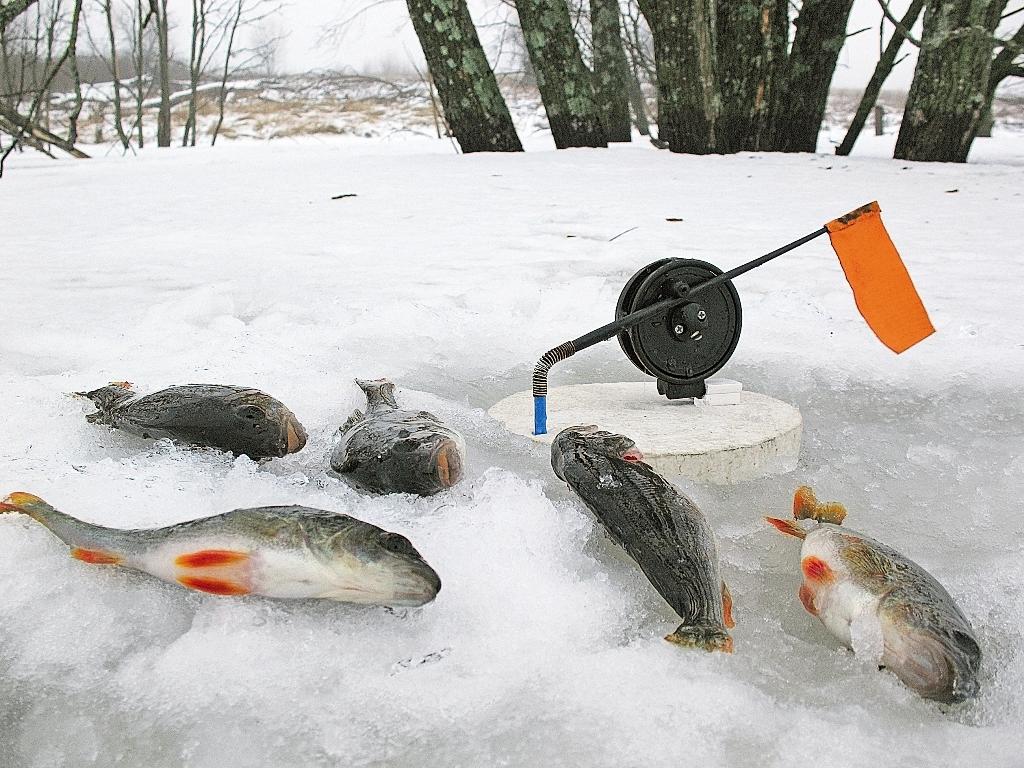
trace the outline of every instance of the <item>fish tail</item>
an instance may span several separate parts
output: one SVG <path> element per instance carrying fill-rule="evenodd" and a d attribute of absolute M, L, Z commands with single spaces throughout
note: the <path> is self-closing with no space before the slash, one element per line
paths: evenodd
<path fill-rule="evenodd" d="M 103 538 L 96 534 L 109 530 L 79 520 L 58 510 L 36 495 L 19 491 L 10 494 L 0 502 L 0 513 L 15 512 L 27 515 L 43 525 L 58 538 L 71 547 L 71 555 L 77 559 L 96 564 L 115 564 L 121 562 L 121 557 L 111 552 L 109 546 L 98 546 L 94 543 Z"/>
<path fill-rule="evenodd" d="M 711 652 L 733 653 L 733 639 L 726 629 L 721 624 L 709 624 L 689 625 L 681 624 L 675 631 L 665 637 L 667 641 L 685 647 L 699 648 Z"/>
<path fill-rule="evenodd" d="M 839 525 L 847 515 L 847 511 L 843 505 L 837 502 L 829 502 L 823 503 L 818 501 L 812 489 L 807 486 L 801 486 L 795 491 L 793 503 L 793 518 L 798 519 L 812 519 L 817 521 Z"/>
<path fill-rule="evenodd" d="M 89 391 L 71 393 L 75 396 L 82 397 L 90 400 L 96 407 L 98 411 L 87 416 L 87 420 L 91 423 L 110 423 L 110 412 L 116 406 L 135 395 L 130 382 L 121 381 L 111 383 L 105 386 Z"/>
<path fill-rule="evenodd" d="M 765 517 L 764 520 L 773 526 L 782 533 L 802 539 L 806 537 L 807 533 L 794 522 L 772 517 Z"/>
<path fill-rule="evenodd" d="M 385 405 L 398 408 L 394 395 L 395 387 L 394 383 L 385 378 L 373 380 L 367 380 L 356 378 L 355 382 L 362 390 L 366 396 L 369 406 Z"/>

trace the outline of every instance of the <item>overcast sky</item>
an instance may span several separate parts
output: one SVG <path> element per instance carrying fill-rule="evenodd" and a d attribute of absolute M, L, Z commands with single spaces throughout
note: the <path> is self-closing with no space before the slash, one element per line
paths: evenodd
<path fill-rule="evenodd" d="M 339 3 L 320 0 L 289 0 L 289 4 L 274 23 L 289 33 L 280 50 L 279 66 L 286 71 L 349 67 L 361 71 L 378 68 L 383 64 L 406 65 L 411 60 L 421 63 L 422 57 L 417 40 L 409 22 L 404 0 L 386 0 L 368 8 L 347 26 L 347 31 L 341 39 L 332 44 L 321 41 L 324 31 L 371 4 L 372 0 L 345 0 Z M 852 31 L 865 27 L 873 28 L 849 39 L 841 54 L 833 85 L 839 87 L 863 87 L 870 76 L 878 56 L 878 23 L 882 16 L 877 0 L 855 0 L 848 30 Z M 494 22 L 498 17 L 492 8 L 497 4 L 489 0 L 470 0 L 474 16 L 478 24 Z M 908 87 L 912 76 L 913 55 L 898 66 L 887 83 L 887 87 Z M 911 0 L 890 0 L 893 12 L 902 15 Z M 906 45 L 906 52 L 913 52 L 912 46 Z M 891 25 L 887 25 L 887 34 L 891 34 Z"/>

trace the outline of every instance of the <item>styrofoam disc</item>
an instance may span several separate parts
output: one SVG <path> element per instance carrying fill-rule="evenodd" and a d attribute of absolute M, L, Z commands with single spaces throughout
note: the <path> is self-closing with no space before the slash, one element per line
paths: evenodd
<path fill-rule="evenodd" d="M 799 452 L 802 428 L 800 411 L 792 405 L 765 395 L 743 390 L 738 405 L 696 406 L 689 400 L 670 400 L 658 395 L 654 382 L 623 382 L 565 386 L 549 390 L 547 401 L 548 433 L 543 435 L 533 435 L 533 398 L 530 392 L 516 393 L 495 404 L 488 412 L 510 431 L 543 443 L 551 443 L 559 431 L 569 426 L 594 424 L 608 431 L 624 434 L 634 440 L 645 456 L 646 461 L 661 472 L 679 474 L 698 482 L 725 484 L 794 470 Z"/>

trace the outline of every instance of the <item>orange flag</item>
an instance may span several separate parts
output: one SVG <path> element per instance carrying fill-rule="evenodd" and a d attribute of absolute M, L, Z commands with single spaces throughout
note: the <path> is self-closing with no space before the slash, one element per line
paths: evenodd
<path fill-rule="evenodd" d="M 903 263 L 882 222 L 878 202 L 872 202 L 826 224 L 831 243 L 840 261 L 860 312 L 880 341 L 895 352 L 900 353 L 932 334 L 935 329 Z"/>

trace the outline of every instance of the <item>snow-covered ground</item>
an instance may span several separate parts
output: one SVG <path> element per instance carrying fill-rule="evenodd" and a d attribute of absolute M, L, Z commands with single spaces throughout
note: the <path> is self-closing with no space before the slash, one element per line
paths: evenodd
<path fill-rule="evenodd" d="M 1021 765 L 1024 753 L 1024 436 L 1021 220 L 1024 140 L 1002 137 L 979 141 L 970 165 L 915 164 L 888 160 L 889 137 L 865 137 L 861 158 L 803 155 L 674 156 L 645 145 L 503 156 L 454 156 L 448 143 L 409 138 L 376 144 L 343 137 L 166 150 L 76 162 L 14 156 L 0 185 L 3 218 L 0 265 L 0 492 L 28 489 L 81 518 L 116 526 L 154 526 L 258 504 L 298 503 L 341 511 L 408 535 L 444 580 L 437 601 L 414 611 L 201 596 L 127 571 L 78 563 L 40 526 L 21 516 L 0 516 L 0 767 L 76 766 L 557 766 Z M 741 345 L 723 374 L 800 406 L 806 423 L 800 467 L 792 474 L 729 487 L 681 484 L 712 520 L 736 604 L 735 655 L 686 651 L 661 640 L 679 622 L 637 569 L 606 539 L 586 509 L 552 475 L 544 449 L 504 432 L 485 412 L 495 400 L 527 386 L 532 365 L 543 350 L 608 321 L 621 285 L 638 267 L 664 256 L 693 256 L 728 268 L 789 241 L 875 198 L 939 332 L 899 358 L 880 345 L 859 318 L 837 260 L 821 239 L 737 280 L 745 315 Z M 848 505 L 848 525 L 887 542 L 928 568 L 953 594 L 977 629 L 984 652 L 982 696 L 957 708 L 931 704 L 841 648 L 799 604 L 796 544 L 769 529 L 761 515 L 787 515 L 794 488 L 803 482 Z M 311 432 L 303 452 L 264 464 L 137 439 L 85 423 L 86 406 L 66 393 L 126 378 L 146 392 L 171 383 L 216 382 L 257 385 L 288 403 Z M 352 377 L 393 377 L 404 402 L 436 411 L 464 432 L 470 448 L 468 480 L 431 499 L 361 496 L 325 471 L 334 430 L 361 401 Z M 642 379 L 612 341 L 576 356 L 554 370 L 552 383 Z"/>

